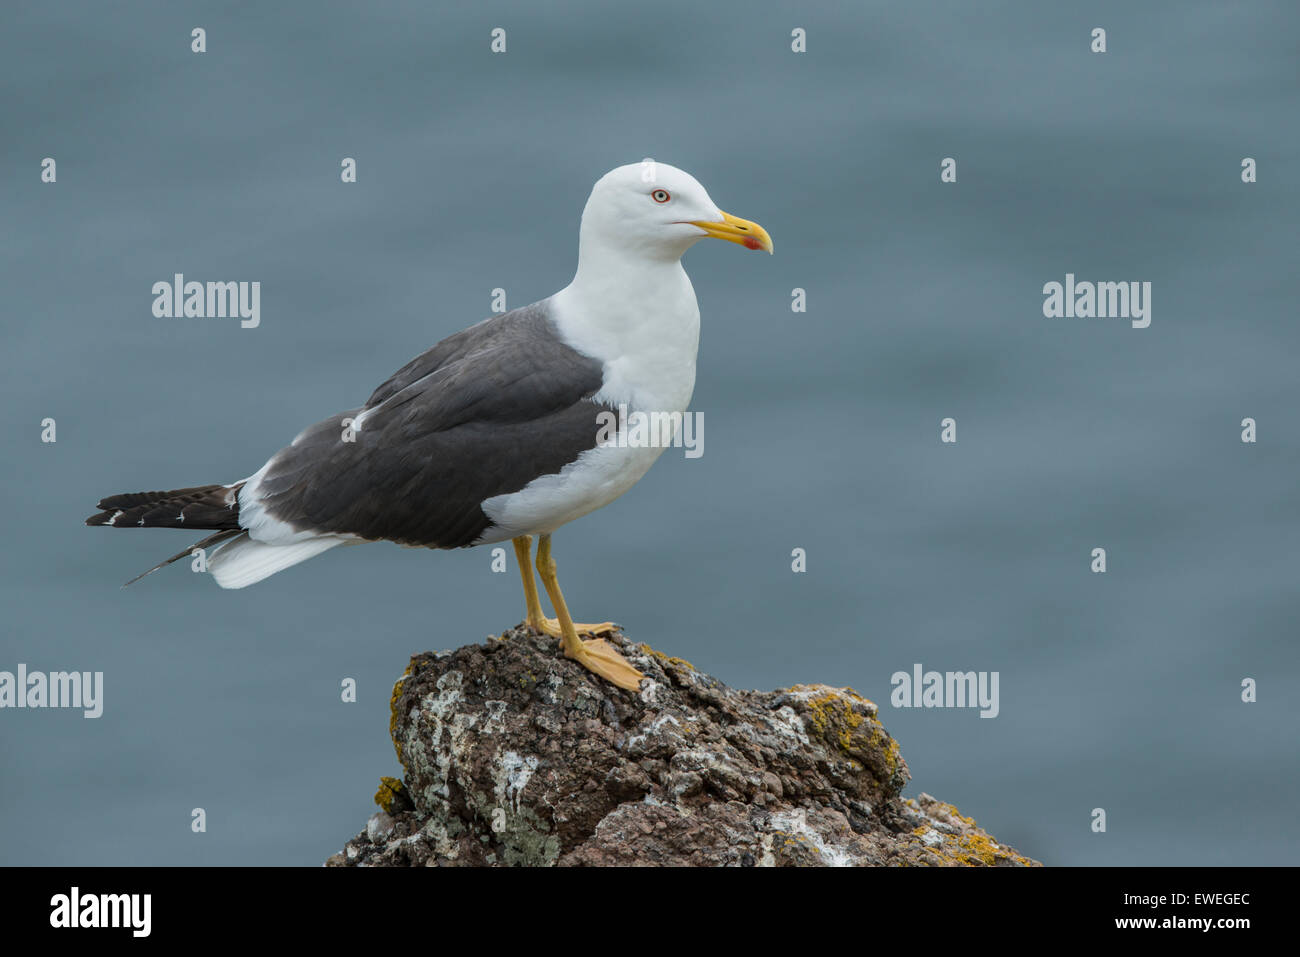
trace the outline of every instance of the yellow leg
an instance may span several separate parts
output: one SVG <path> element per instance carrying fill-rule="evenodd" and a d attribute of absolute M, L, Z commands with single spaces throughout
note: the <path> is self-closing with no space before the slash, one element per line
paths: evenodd
<path fill-rule="evenodd" d="M 526 625 L 532 629 L 556 637 L 562 637 L 562 631 L 558 619 L 545 617 L 540 603 L 531 561 L 531 536 L 525 535 L 512 539 L 523 584 L 526 603 Z M 617 629 L 615 622 L 592 623 L 574 623 L 575 630 L 581 634 L 599 635 L 611 633 Z"/>
<path fill-rule="evenodd" d="M 644 676 L 621 656 L 613 645 L 603 639 L 596 638 L 585 642 L 579 638 L 559 586 L 555 563 L 551 555 L 549 534 L 540 536 L 536 564 L 544 586 L 557 613 L 563 650 L 566 656 L 576 661 L 584 667 L 621 688 L 638 691 L 640 679 Z"/>
<path fill-rule="evenodd" d="M 528 627 L 540 630 L 540 624 L 544 620 L 532 567 L 531 546 L 531 536 L 525 535 L 512 539 L 522 580 L 526 604 L 526 623 Z"/>

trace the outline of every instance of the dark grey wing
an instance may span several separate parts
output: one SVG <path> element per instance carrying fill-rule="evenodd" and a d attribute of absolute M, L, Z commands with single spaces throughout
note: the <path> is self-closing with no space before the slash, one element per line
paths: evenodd
<path fill-rule="evenodd" d="M 343 413 L 311 426 L 272 458 L 260 484 L 260 498 L 268 514 L 299 529 L 354 534 L 365 539 L 386 539 L 404 544 L 448 548 L 472 544 L 492 525 L 480 504 L 492 496 L 520 490 L 540 475 L 555 473 L 596 444 L 601 406 L 591 400 L 603 383 L 602 364 L 562 343 L 543 302 L 492 318 L 448 338 L 407 365 L 376 390 L 362 409 Z M 344 441 L 344 420 L 365 413 L 352 441 Z"/>
<path fill-rule="evenodd" d="M 541 303 L 516 311 L 488 318 L 468 328 L 447 337 L 406 364 L 375 389 L 363 408 L 374 408 L 395 394 L 453 361 L 465 358 L 469 353 L 489 348 L 504 335 L 508 335 L 516 327 L 518 315 L 531 311 L 544 312 Z"/>

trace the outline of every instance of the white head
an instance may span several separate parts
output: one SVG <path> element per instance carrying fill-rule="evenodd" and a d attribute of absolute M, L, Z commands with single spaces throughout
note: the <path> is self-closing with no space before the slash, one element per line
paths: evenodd
<path fill-rule="evenodd" d="M 704 188 L 691 174 L 667 164 L 647 160 L 614 169 L 597 181 L 583 211 L 579 248 L 590 253 L 595 245 L 606 252 L 629 254 L 638 258 L 677 261 L 692 244 L 709 236 L 772 252 L 772 239 L 760 225 L 725 213 L 715 205 Z"/>

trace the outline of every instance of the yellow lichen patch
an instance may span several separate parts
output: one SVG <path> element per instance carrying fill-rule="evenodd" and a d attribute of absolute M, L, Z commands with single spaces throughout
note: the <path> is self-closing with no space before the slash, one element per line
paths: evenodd
<path fill-rule="evenodd" d="M 381 778 L 380 784 L 374 796 L 375 803 L 387 813 L 392 813 L 392 805 L 397 796 L 405 792 L 403 782 L 395 778 L 386 776 Z"/>
<path fill-rule="evenodd" d="M 809 733 L 839 752 L 851 772 L 868 771 L 875 783 L 887 793 L 896 793 L 907 780 L 908 774 L 899 746 L 880 723 L 875 705 L 849 688 L 837 688 L 824 685 L 794 685 L 786 691 L 788 695 L 796 699 Z"/>
<path fill-rule="evenodd" d="M 884 749 L 886 768 L 892 775 L 898 771 L 901 760 L 901 752 L 897 741 L 889 736 L 888 742 Z"/>
<path fill-rule="evenodd" d="M 960 862 L 970 865 L 978 863 L 988 866 L 993 866 L 997 859 L 997 847 L 987 836 L 975 834 L 973 835 L 964 835 L 956 839 L 957 850 L 952 851 L 954 857 Z"/>
<path fill-rule="evenodd" d="M 827 690 L 805 699 L 810 715 L 810 721 L 816 733 L 824 739 L 836 742 L 846 752 L 851 750 L 853 733 L 866 719 L 854 709 L 846 694 L 832 689 Z M 814 690 L 803 686 L 795 686 L 795 691 L 809 691 Z M 880 732 L 873 728 L 872 745 Z"/>
<path fill-rule="evenodd" d="M 641 643 L 637 646 L 645 653 L 664 663 L 669 664 L 692 671 L 696 670 L 692 663 L 684 659 L 676 657 L 670 657 L 654 649 L 646 643 Z"/>
<path fill-rule="evenodd" d="M 973 818 L 962 815 L 958 809 L 953 805 L 945 802 L 935 802 L 939 808 L 943 810 L 947 815 L 950 822 L 959 821 L 974 829 L 979 829 L 979 826 Z"/>
<path fill-rule="evenodd" d="M 947 838 L 945 845 L 952 843 L 956 845 L 951 850 L 950 856 L 955 862 L 969 866 L 994 866 L 1001 860 L 1014 861 L 1025 866 L 1032 866 L 1034 862 L 998 844 L 984 833 L 963 835 L 955 838 Z"/>
<path fill-rule="evenodd" d="M 801 852 L 814 855 L 814 859 L 820 857 L 814 844 L 806 836 L 779 830 L 772 831 L 773 850 L 779 853 L 783 852 L 796 853 Z"/>
<path fill-rule="evenodd" d="M 860 702 L 872 708 L 876 708 L 875 703 L 856 692 L 852 687 L 835 688 L 821 684 L 814 685 L 799 684 L 789 687 L 789 692 L 803 696 L 813 693 L 819 694 L 828 693 L 840 697 L 849 698 L 856 702 Z"/>
<path fill-rule="evenodd" d="M 934 802 L 940 814 L 930 814 L 935 819 L 947 823 L 964 822 L 973 832 L 956 835 L 944 834 L 942 845 L 930 848 L 944 863 L 961 866 L 996 866 L 1001 863 L 1013 862 L 1023 866 L 1036 866 L 1037 862 L 1016 853 L 1011 849 L 999 844 L 977 827 L 973 819 L 962 815 L 953 805 L 940 802 Z M 913 830 L 912 834 L 919 837 L 930 829 L 924 825 Z"/>
<path fill-rule="evenodd" d="M 399 763 L 403 763 L 403 752 L 402 747 L 396 736 L 396 730 L 399 717 L 397 707 L 401 694 L 401 689 L 405 680 L 413 674 L 414 660 L 412 660 L 402 675 L 394 684 L 390 699 L 390 737 L 393 741 Z"/>

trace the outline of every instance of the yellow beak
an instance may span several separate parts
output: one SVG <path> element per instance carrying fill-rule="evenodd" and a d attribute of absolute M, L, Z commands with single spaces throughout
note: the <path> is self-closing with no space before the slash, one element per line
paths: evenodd
<path fill-rule="evenodd" d="M 769 254 L 773 254 L 773 243 L 767 231 L 759 224 L 722 212 L 722 222 L 696 221 L 689 223 L 704 230 L 708 236 L 740 244 L 751 250 L 766 250 Z"/>

